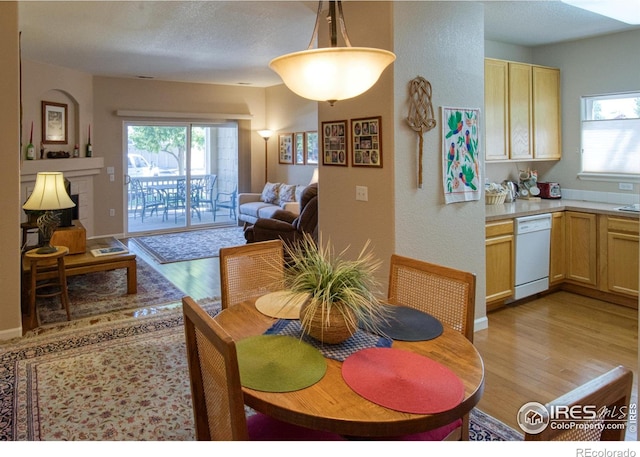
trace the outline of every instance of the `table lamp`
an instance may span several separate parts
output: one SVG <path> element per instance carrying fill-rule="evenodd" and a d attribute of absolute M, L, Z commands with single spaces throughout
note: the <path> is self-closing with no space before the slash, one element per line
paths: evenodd
<path fill-rule="evenodd" d="M 57 248 L 51 246 L 50 241 L 52 235 L 59 224 L 59 210 L 74 207 L 75 203 L 71 199 L 66 190 L 62 172 L 41 172 L 37 174 L 35 185 L 33 191 L 23 206 L 24 210 L 45 211 L 37 220 L 37 224 L 44 244 L 37 251 L 38 254 L 46 254 L 56 252 Z"/>

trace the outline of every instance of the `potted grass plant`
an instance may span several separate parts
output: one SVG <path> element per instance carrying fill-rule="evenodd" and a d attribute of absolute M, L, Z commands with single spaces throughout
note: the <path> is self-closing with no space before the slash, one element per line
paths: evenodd
<path fill-rule="evenodd" d="M 288 268 L 285 269 L 285 287 L 293 294 L 308 294 L 308 298 L 301 308 L 300 319 L 303 332 L 324 343 L 333 344 L 346 340 L 360 327 L 376 332 L 383 316 L 383 308 L 375 295 L 379 285 L 375 277 L 375 273 L 382 263 L 373 256 L 369 248 L 368 240 L 356 259 L 350 260 L 346 258 L 346 250 L 336 254 L 330 243 L 323 245 L 321 238 L 317 245 L 310 235 L 306 234 L 299 242 L 291 246 L 285 246 L 289 259 Z"/>

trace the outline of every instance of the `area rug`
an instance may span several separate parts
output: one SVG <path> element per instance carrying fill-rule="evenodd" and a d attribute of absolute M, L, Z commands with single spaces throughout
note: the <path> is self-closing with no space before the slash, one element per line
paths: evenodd
<path fill-rule="evenodd" d="M 0 345 L 0 440 L 98 440 L 115 441 L 138 440 L 193 440 L 195 436 L 193 421 L 181 306 L 179 302 L 146 316 L 126 318 L 74 328 L 61 325 L 58 331 L 20 339 Z M 474 409 L 471 413 L 471 438 L 477 440 L 521 440 L 521 435 L 495 419 Z M 218 300 L 205 300 L 200 302 L 210 315 L 215 315 L 221 307 Z"/>
<path fill-rule="evenodd" d="M 76 319 L 99 315 L 115 311 L 169 303 L 181 299 L 185 294 L 138 256 L 137 261 L 137 294 L 127 294 L 127 280 L 126 269 L 121 269 L 83 274 L 67 277 L 71 318 Z M 37 302 L 37 309 L 41 325 L 67 321 L 66 311 L 61 307 L 59 296 L 49 298 L 39 298 Z"/>
<path fill-rule="evenodd" d="M 132 238 L 135 242 L 158 262 L 162 264 L 190 260 L 214 257 L 218 257 L 220 248 L 230 246 L 246 244 L 242 227 L 230 227 L 209 229 L 157 235 L 136 237 Z"/>

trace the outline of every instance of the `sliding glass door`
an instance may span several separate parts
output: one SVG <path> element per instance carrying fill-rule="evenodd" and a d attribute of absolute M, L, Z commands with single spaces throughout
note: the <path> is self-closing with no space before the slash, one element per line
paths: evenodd
<path fill-rule="evenodd" d="M 124 158 L 127 177 L 126 220 L 126 233 L 133 234 L 176 231 L 199 227 L 236 223 L 235 205 L 238 177 L 238 128 L 236 123 L 197 124 L 171 123 L 130 122 L 125 124 L 125 139 Z"/>

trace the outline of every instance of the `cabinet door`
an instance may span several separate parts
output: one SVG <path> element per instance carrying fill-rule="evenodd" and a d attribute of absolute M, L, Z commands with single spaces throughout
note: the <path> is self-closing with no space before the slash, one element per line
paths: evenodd
<path fill-rule="evenodd" d="M 531 141 L 532 121 L 532 74 L 531 65 L 515 63 L 510 62 L 508 66 L 509 68 L 509 119 L 510 141 L 509 149 L 510 153 L 510 158 L 516 160 L 529 159 L 533 158 Z"/>
<path fill-rule="evenodd" d="M 487 310 L 495 309 L 497 307 L 489 305 L 492 302 L 498 302 L 513 296 L 515 284 L 515 265 L 514 261 L 515 251 L 515 239 L 513 233 L 513 221 L 506 221 L 486 224 L 486 239 L 485 243 L 486 253 L 486 294 Z"/>
<path fill-rule="evenodd" d="M 639 281 L 639 259 L 638 255 L 639 249 L 638 221 L 627 219 L 609 217 L 608 222 L 607 245 L 607 290 L 633 297 L 638 297 Z"/>
<path fill-rule="evenodd" d="M 508 63 L 505 61 L 490 59 L 485 59 L 485 66 L 485 152 L 485 161 L 509 160 L 508 112 Z"/>
<path fill-rule="evenodd" d="M 550 270 L 549 278 L 550 284 L 554 284 L 562 282 L 565 277 L 565 264 L 566 260 L 565 251 L 565 216 L 564 212 L 556 212 L 552 214 L 552 222 L 550 244 Z"/>
<path fill-rule="evenodd" d="M 557 69 L 533 66 L 532 70 L 533 124 L 533 156 L 537 159 L 561 159 L 560 98 L 560 71 Z"/>
<path fill-rule="evenodd" d="M 566 211 L 565 215 L 566 219 L 565 223 L 566 233 L 566 280 L 585 286 L 597 287 L 598 283 L 597 278 L 597 223 L 596 214 L 592 214 Z"/>

